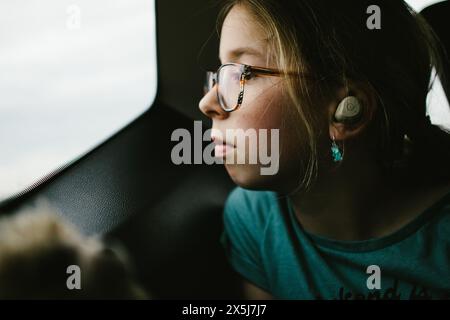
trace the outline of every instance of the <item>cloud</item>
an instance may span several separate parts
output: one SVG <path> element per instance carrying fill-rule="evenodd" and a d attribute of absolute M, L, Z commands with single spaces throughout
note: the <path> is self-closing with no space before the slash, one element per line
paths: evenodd
<path fill-rule="evenodd" d="M 31 185 L 39 178 L 93 148 L 133 120 L 149 107 L 156 94 L 156 47 L 154 1 L 142 0 L 46 0 L 19 0 L 0 2 L 0 47 L 0 84 L 2 100 L 0 107 L 0 149 L 2 153 L 0 161 L 0 200 Z M 67 8 L 72 5 L 79 7 L 79 29 L 68 28 L 68 21 L 73 13 Z"/>

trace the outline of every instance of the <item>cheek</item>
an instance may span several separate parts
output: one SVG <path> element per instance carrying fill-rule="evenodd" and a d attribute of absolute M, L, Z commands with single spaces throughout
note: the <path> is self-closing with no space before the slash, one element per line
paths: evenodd
<path fill-rule="evenodd" d="M 258 152 L 260 148 L 264 147 L 262 151 L 272 154 L 273 150 L 270 150 L 275 143 L 278 147 L 277 153 L 279 153 L 279 147 L 281 144 L 281 139 L 283 120 L 283 102 L 277 91 L 272 94 L 267 94 L 261 95 L 243 108 L 242 113 L 238 115 L 236 126 L 246 132 L 252 131 L 255 133 L 257 146 L 253 150 L 248 150 L 249 144 L 246 144 L 245 155 L 253 155 L 253 153 Z M 239 150 L 241 153 L 245 150 Z"/>
<path fill-rule="evenodd" d="M 227 169 L 234 182 L 245 188 L 273 190 L 283 192 L 289 192 L 295 189 L 302 179 L 310 156 L 306 147 L 308 142 L 304 127 L 301 122 L 293 106 L 288 103 L 286 99 L 282 96 L 280 91 L 270 91 L 254 98 L 235 113 L 233 113 L 227 128 L 240 129 L 246 130 L 251 129 L 255 129 L 258 133 L 260 129 L 267 129 L 268 134 L 271 129 L 279 129 L 278 143 L 279 167 L 278 172 L 272 176 L 265 176 L 261 175 L 261 163 L 254 165 L 249 165 L 247 156 L 247 165 L 226 165 Z M 237 154 L 251 155 L 253 153 L 247 148 L 237 148 Z M 269 154 L 273 157 L 271 138 L 269 133 L 266 146 Z M 259 139 L 258 140 L 258 148 L 261 147 Z"/>
<path fill-rule="evenodd" d="M 237 118 L 237 127 L 244 129 L 280 129 L 282 124 L 282 119 L 284 104 L 284 100 L 280 88 L 272 88 L 263 93 L 261 93 L 255 96 L 247 96 L 246 102 L 241 109 Z"/>
<path fill-rule="evenodd" d="M 297 131 L 299 126 L 296 118 L 292 116 L 292 106 L 288 105 L 284 99 L 274 99 L 277 97 L 268 97 L 266 94 L 266 103 L 259 103 L 242 110 L 236 123 L 238 127 L 246 130 L 251 128 L 256 129 L 267 129 L 266 149 L 273 161 L 277 153 L 279 166 L 278 171 L 275 175 L 261 176 L 261 163 L 257 165 L 249 165 L 237 166 L 231 165 L 227 166 L 228 171 L 233 180 L 239 185 L 243 187 L 259 188 L 284 192 L 295 188 L 301 177 L 303 159 L 301 157 L 302 153 L 300 152 L 302 143 L 300 135 Z M 247 148 L 242 150 L 239 148 L 236 153 L 250 155 L 254 154 Z M 273 135 L 270 129 L 278 129 L 277 142 L 272 141 Z M 258 138 L 258 151 L 261 146 L 261 142 Z M 274 143 L 278 145 L 273 149 Z"/>

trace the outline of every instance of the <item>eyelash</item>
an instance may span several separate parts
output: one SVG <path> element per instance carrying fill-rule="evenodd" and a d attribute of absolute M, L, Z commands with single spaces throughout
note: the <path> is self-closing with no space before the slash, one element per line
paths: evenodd
<path fill-rule="evenodd" d="M 257 74 L 253 73 L 255 72 L 251 72 L 247 75 L 246 80 L 251 80 L 257 77 Z"/>

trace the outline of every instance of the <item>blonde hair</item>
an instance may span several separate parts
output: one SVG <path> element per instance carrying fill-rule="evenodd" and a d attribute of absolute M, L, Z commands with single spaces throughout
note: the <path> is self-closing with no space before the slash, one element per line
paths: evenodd
<path fill-rule="evenodd" d="M 432 68 L 436 69 L 443 83 L 448 83 L 443 71 L 441 59 L 442 50 L 432 30 L 422 17 L 401 0 L 354 1 L 346 0 L 337 1 L 329 0 L 226 0 L 217 23 L 219 31 L 228 12 L 236 5 L 244 6 L 269 36 L 269 52 L 276 66 L 284 71 L 313 74 L 318 81 L 306 81 L 298 77 L 286 77 L 286 91 L 301 125 L 298 134 L 306 140 L 304 153 L 308 154 L 307 163 L 303 164 L 304 175 L 300 186 L 307 189 L 318 175 L 318 137 L 321 129 L 314 101 L 319 97 L 329 98 L 334 90 L 345 85 L 350 80 L 362 82 L 372 89 L 378 98 L 379 111 L 373 120 L 376 130 L 382 131 L 377 142 L 375 155 L 383 168 L 391 173 L 402 172 L 397 164 L 408 163 L 407 169 L 424 167 L 424 159 L 429 164 L 433 161 L 431 169 L 436 168 L 435 174 L 425 174 L 423 178 L 440 176 L 450 178 L 448 166 L 450 159 L 450 135 L 431 124 L 426 114 L 426 100 Z M 382 30 L 370 30 L 366 27 L 367 7 L 374 4 L 382 9 Z M 415 152 L 405 161 L 406 151 L 413 147 Z M 435 159 L 425 158 L 426 153 L 435 154 Z"/>

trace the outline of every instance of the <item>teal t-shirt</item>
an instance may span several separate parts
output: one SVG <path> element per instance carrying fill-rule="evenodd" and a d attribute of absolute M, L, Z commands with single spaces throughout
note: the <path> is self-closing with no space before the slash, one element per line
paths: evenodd
<path fill-rule="evenodd" d="M 226 203 L 224 214 L 224 231 L 221 238 L 221 242 L 225 249 L 230 263 L 234 269 L 250 282 L 270 293 L 278 299 L 450 299 L 450 194 L 441 199 L 412 222 L 389 236 L 363 241 L 336 241 L 309 234 L 303 230 L 287 198 L 278 196 L 275 192 L 251 191 L 238 188 L 231 193 Z"/>

